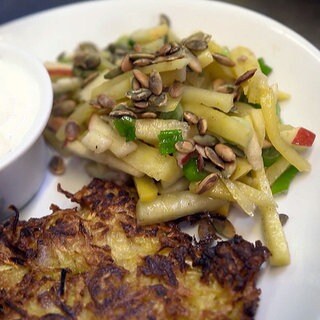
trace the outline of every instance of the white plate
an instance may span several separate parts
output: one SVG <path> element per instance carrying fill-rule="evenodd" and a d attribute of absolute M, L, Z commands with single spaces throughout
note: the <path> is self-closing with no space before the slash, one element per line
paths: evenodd
<path fill-rule="evenodd" d="M 286 123 L 308 128 L 318 134 L 320 133 L 320 52 L 300 36 L 279 23 L 253 12 L 227 4 L 211 1 L 169 0 L 157 1 L 143 0 L 139 1 L 95 1 L 63 7 L 27 17 L 0 27 L 0 40 L 5 40 L 21 46 L 37 55 L 42 61 L 55 59 L 60 52 L 66 50 L 72 51 L 80 41 L 91 40 L 103 47 L 118 36 L 139 28 L 153 26 L 158 20 L 159 13 L 165 13 L 171 18 L 173 28 L 179 36 L 185 36 L 194 31 L 202 30 L 213 35 L 217 42 L 231 47 L 241 44 L 252 48 L 258 56 L 262 56 L 275 69 L 270 80 L 278 82 L 280 88 L 292 94 L 292 99 L 284 107 L 282 116 Z M 320 195 L 318 190 L 320 171 L 319 144 L 318 139 L 308 157 L 313 166 L 312 173 L 300 175 L 290 189 L 289 194 L 278 199 L 279 211 L 288 214 L 290 218 L 285 228 L 291 252 L 292 262 L 287 268 L 271 269 L 267 268 L 258 283 L 262 290 L 261 302 L 257 315 L 258 320 L 269 319 L 320 319 L 320 257 L 318 248 L 320 241 Z M 21 217 L 41 216 L 49 213 L 49 205 L 54 202 L 62 207 L 70 206 L 69 202 L 56 192 L 56 186 L 59 181 L 66 190 L 75 191 L 90 180 L 82 173 L 81 162 L 72 161 L 65 176 L 57 178 L 48 174 L 40 192 L 22 212 Z M 259 225 L 251 222 L 249 218 L 241 217 L 240 230 L 247 239 L 253 241 L 260 237 Z"/>

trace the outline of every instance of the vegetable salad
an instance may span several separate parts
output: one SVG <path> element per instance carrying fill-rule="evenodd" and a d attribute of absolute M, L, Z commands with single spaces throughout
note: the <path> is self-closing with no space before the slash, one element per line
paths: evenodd
<path fill-rule="evenodd" d="M 281 102 L 290 96 L 268 82 L 268 75 L 273 71 L 263 58 L 257 58 L 249 48 L 244 47 L 228 48 L 215 42 L 211 35 L 200 31 L 182 39 L 175 35 L 166 16 L 162 15 L 159 24 L 151 28 L 138 30 L 121 37 L 101 50 L 91 42 L 82 43 L 71 53 L 62 53 L 55 62 L 46 63 L 46 67 L 51 77 L 55 96 L 53 110 L 45 134 L 47 141 L 63 155 L 76 155 L 90 160 L 87 166 L 88 173 L 96 177 L 112 179 L 119 183 L 129 177 L 133 178 L 139 197 L 137 205 L 137 219 L 140 224 L 158 223 L 201 212 L 213 212 L 225 219 L 235 204 L 249 215 L 260 214 L 265 241 L 272 254 L 270 262 L 274 266 L 287 265 L 290 261 L 290 254 L 278 213 L 274 194 L 286 192 L 296 173 L 310 171 L 310 165 L 303 155 L 303 151 L 311 146 L 316 135 L 302 127 L 297 128 L 283 123 L 280 118 Z"/>

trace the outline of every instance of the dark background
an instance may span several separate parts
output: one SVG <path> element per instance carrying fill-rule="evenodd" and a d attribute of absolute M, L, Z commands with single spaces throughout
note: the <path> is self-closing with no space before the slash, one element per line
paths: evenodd
<path fill-rule="evenodd" d="M 239 5 L 256 11 L 264 14 L 286 25 L 297 32 L 308 40 L 320 50 L 320 0 L 223 0 L 226 2 Z M 0 24 L 10 21 L 28 14 L 37 12 L 54 7 L 77 2 L 83 2 L 87 0 L 4 0 L 0 0 Z"/>

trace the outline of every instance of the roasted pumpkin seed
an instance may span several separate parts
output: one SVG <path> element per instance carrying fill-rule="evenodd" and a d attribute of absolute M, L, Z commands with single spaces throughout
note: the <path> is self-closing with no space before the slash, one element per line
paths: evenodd
<path fill-rule="evenodd" d="M 235 229 L 233 225 L 228 219 L 224 218 L 212 218 L 211 221 L 217 233 L 226 238 L 229 239 L 233 238 L 235 235 L 236 234 Z"/>
<path fill-rule="evenodd" d="M 204 150 L 207 158 L 220 169 L 224 169 L 224 163 L 219 157 L 213 149 L 209 147 L 205 147 Z"/>
<path fill-rule="evenodd" d="M 181 153 L 187 154 L 193 152 L 195 149 L 195 145 L 193 141 L 191 140 L 182 140 L 184 141 L 180 141 L 176 142 L 175 147 L 176 150 Z"/>
<path fill-rule="evenodd" d="M 216 184 L 219 179 L 219 175 L 216 173 L 212 173 L 208 175 L 204 178 L 204 179 L 197 183 L 195 190 L 195 191 L 197 194 L 201 194 L 209 190 Z"/>
<path fill-rule="evenodd" d="M 170 43 L 166 43 L 158 50 L 157 55 L 160 56 L 164 56 L 170 53 L 170 51 L 172 47 Z"/>
<path fill-rule="evenodd" d="M 49 166 L 48 166 L 51 173 L 55 175 L 61 175 L 65 173 L 65 164 L 63 158 L 59 156 L 55 155 L 50 159 Z"/>
<path fill-rule="evenodd" d="M 147 88 L 142 88 L 135 90 L 131 90 L 126 93 L 126 97 L 134 101 L 145 101 L 151 96 L 152 92 Z"/>
<path fill-rule="evenodd" d="M 79 135 L 80 131 L 80 127 L 79 126 L 75 121 L 71 120 L 69 121 L 68 121 L 65 127 L 65 133 L 66 141 L 71 142 L 76 140 Z"/>
<path fill-rule="evenodd" d="M 202 146 L 208 146 L 210 147 L 215 145 L 218 141 L 218 139 L 216 137 L 206 134 L 202 135 L 195 135 L 193 138 L 196 143 Z"/>
<path fill-rule="evenodd" d="M 224 144 L 220 143 L 219 143 L 215 145 L 214 149 L 216 153 L 223 161 L 227 162 L 231 162 L 235 161 L 236 157 L 236 156 L 233 150 L 228 146 Z"/>
<path fill-rule="evenodd" d="M 199 222 L 198 227 L 198 231 L 199 239 L 202 241 L 214 239 L 216 238 L 216 232 L 214 227 L 210 221 L 209 219 L 201 219 Z"/>
<path fill-rule="evenodd" d="M 289 218 L 288 215 L 281 213 L 279 215 L 279 219 L 281 223 L 282 226 L 284 226 L 287 222 Z"/>
<path fill-rule="evenodd" d="M 52 114 L 55 116 L 67 116 L 71 114 L 73 112 L 77 105 L 75 101 L 70 99 L 66 99 L 68 100 L 64 100 L 54 105 L 53 108 Z"/>
<path fill-rule="evenodd" d="M 222 54 L 217 53 L 213 53 L 212 55 L 215 60 L 218 63 L 225 66 L 229 67 L 233 67 L 235 66 L 235 62 L 233 60 L 226 56 Z"/>
<path fill-rule="evenodd" d="M 206 119 L 202 118 L 200 118 L 197 123 L 197 127 L 200 135 L 204 135 L 206 132 L 208 128 L 208 124 Z"/>
<path fill-rule="evenodd" d="M 238 77 L 235 81 L 235 85 L 237 86 L 253 77 L 257 69 L 252 69 L 250 70 L 249 70 L 244 73 Z"/>
<path fill-rule="evenodd" d="M 102 108 L 111 109 L 115 106 L 115 101 L 111 98 L 105 94 L 100 94 L 99 96 L 98 94 L 97 101 L 98 103 Z"/>
<path fill-rule="evenodd" d="M 231 176 L 234 172 L 235 171 L 237 166 L 235 161 L 231 162 L 227 162 L 224 164 L 224 168 L 221 172 L 222 176 L 227 179 L 231 177 Z"/>
<path fill-rule="evenodd" d="M 154 70 L 153 70 L 150 75 L 149 78 L 148 86 L 151 91 L 154 95 L 160 95 L 163 89 L 163 86 L 161 77 L 159 72 Z"/>
<path fill-rule="evenodd" d="M 133 72 L 133 74 L 135 78 L 140 84 L 142 87 L 147 88 L 149 87 L 149 79 L 148 75 L 147 75 L 138 69 L 134 69 Z"/>
<path fill-rule="evenodd" d="M 160 107 L 164 106 L 167 102 L 167 94 L 164 92 L 161 93 L 161 94 L 157 96 L 158 95 L 151 95 L 148 100 L 149 107 Z"/>
<path fill-rule="evenodd" d="M 129 55 L 127 55 L 129 54 L 125 55 L 121 62 L 121 63 L 120 67 L 122 72 L 126 72 L 132 70 L 133 68 L 133 64 L 131 60 L 130 59 Z"/>
<path fill-rule="evenodd" d="M 112 117 L 116 118 L 120 118 L 124 116 L 126 116 L 136 119 L 137 117 L 137 115 L 132 111 L 128 109 L 117 109 L 119 110 L 114 110 L 110 112 L 109 116 Z"/>
<path fill-rule="evenodd" d="M 157 114 L 153 112 L 145 112 L 141 114 L 140 117 L 144 119 L 153 119 L 157 118 Z"/>
<path fill-rule="evenodd" d="M 174 82 L 169 88 L 168 92 L 169 94 L 172 98 L 176 98 L 180 97 L 183 93 L 183 84 L 181 82 L 175 81 Z"/>
<path fill-rule="evenodd" d="M 202 51 L 208 48 L 208 44 L 205 40 L 201 39 L 192 39 L 185 41 L 184 44 L 189 50 L 198 51 Z"/>
<path fill-rule="evenodd" d="M 189 111 L 185 111 L 183 114 L 184 120 L 189 123 L 188 124 L 192 125 L 196 125 L 198 123 L 199 119 L 199 117 L 195 114 L 194 113 Z"/>

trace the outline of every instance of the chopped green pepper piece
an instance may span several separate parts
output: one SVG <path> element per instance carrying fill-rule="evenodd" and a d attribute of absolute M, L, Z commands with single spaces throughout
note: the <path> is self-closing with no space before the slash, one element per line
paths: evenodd
<path fill-rule="evenodd" d="M 253 108 L 257 109 L 261 109 L 261 105 L 257 103 L 249 103 Z"/>
<path fill-rule="evenodd" d="M 114 123 L 115 127 L 119 133 L 121 135 L 119 136 L 125 137 L 127 142 L 135 140 L 136 137 L 135 132 L 135 119 L 132 118 L 128 116 L 122 116 L 121 118 L 117 119 L 114 120 Z"/>
<path fill-rule="evenodd" d="M 129 47 L 133 48 L 135 44 L 135 41 L 133 39 L 129 38 L 128 41 L 128 43 Z"/>
<path fill-rule="evenodd" d="M 262 72 L 263 73 L 267 76 L 272 72 L 272 68 L 266 64 L 263 58 L 259 58 L 258 61 L 260 67 Z"/>
<path fill-rule="evenodd" d="M 269 167 L 278 160 L 281 155 L 280 154 L 274 147 L 270 147 L 268 148 L 262 149 L 262 154 L 264 165 L 265 167 Z"/>
<path fill-rule="evenodd" d="M 173 153 L 176 151 L 175 147 L 175 143 L 183 140 L 182 134 L 182 130 L 162 130 L 158 136 L 159 142 L 159 147 L 160 153 L 164 155 Z"/>
<path fill-rule="evenodd" d="M 277 180 L 272 184 L 271 189 L 271 190 L 273 194 L 277 194 L 288 191 L 290 184 L 299 171 L 295 167 L 291 165 L 287 170 L 283 172 Z"/>
<path fill-rule="evenodd" d="M 198 181 L 204 179 L 207 175 L 207 173 L 203 171 L 199 171 L 197 162 L 199 161 L 195 158 L 191 158 L 183 167 L 183 172 L 185 177 L 191 182 Z"/>

